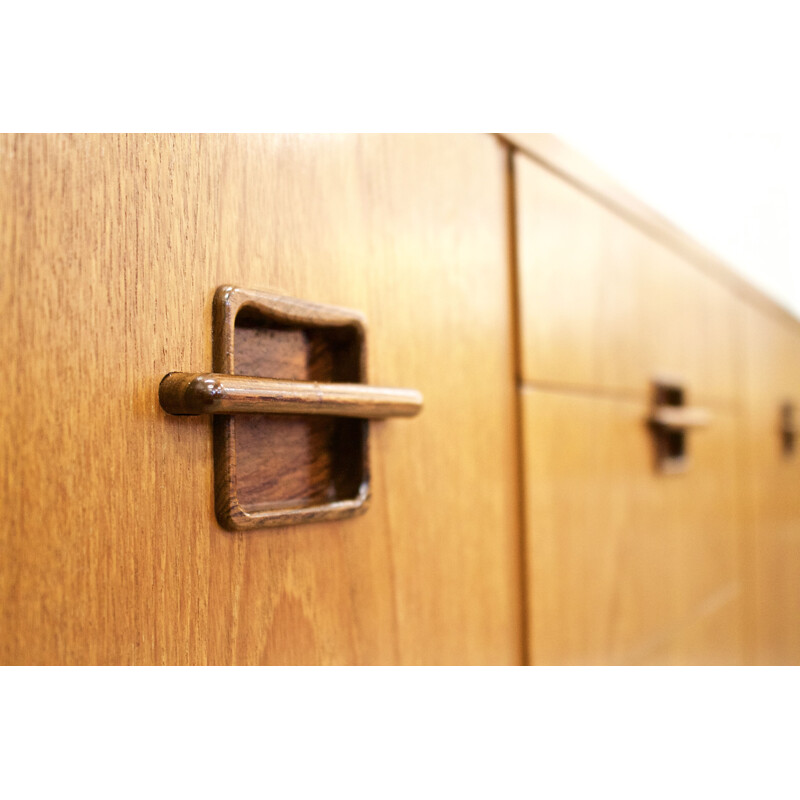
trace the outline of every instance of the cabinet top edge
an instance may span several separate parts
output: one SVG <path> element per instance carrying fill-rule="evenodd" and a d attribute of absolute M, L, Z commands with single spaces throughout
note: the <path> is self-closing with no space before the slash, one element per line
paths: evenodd
<path fill-rule="evenodd" d="M 735 268 L 698 242 L 675 224 L 648 205 L 576 150 L 550 133 L 495 133 L 503 143 L 526 156 L 581 190 L 642 229 L 652 237 L 672 248 L 717 282 L 724 285 L 746 302 L 800 330 L 800 319 L 778 301 L 755 286 L 739 274 Z"/>

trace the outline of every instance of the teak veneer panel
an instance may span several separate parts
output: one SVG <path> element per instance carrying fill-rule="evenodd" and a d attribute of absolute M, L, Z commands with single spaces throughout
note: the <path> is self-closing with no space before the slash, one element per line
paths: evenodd
<path fill-rule="evenodd" d="M 719 411 L 709 428 L 690 434 L 689 469 L 681 475 L 661 476 L 653 470 L 651 437 L 645 422 L 649 409 L 645 403 L 546 390 L 524 389 L 522 393 L 527 531 L 527 566 L 530 609 L 528 633 L 534 664 L 642 664 L 741 663 L 743 656 L 743 594 L 740 570 L 741 522 L 737 509 L 736 416 Z"/>
<path fill-rule="evenodd" d="M 664 373 L 678 375 L 698 401 L 710 399 L 730 403 L 735 401 L 734 296 L 687 261 L 590 196 L 519 152 L 514 158 L 521 351 L 522 380 L 541 386 L 584 388 L 645 398 L 653 375 Z"/>
<path fill-rule="evenodd" d="M 3 523 L 0 529 L 0 661 L 7 663 L 217 664 L 224 663 L 518 663 L 522 657 L 518 504 L 503 148 L 491 136 L 24 136 L 0 137 L 0 333 L 10 391 L 0 411 Z M 231 534 L 214 521 L 211 420 L 169 417 L 157 404 L 158 381 L 170 370 L 205 372 L 211 367 L 211 302 L 215 287 L 228 283 L 361 310 L 369 323 L 368 377 L 376 385 L 415 387 L 425 394 L 425 410 L 414 420 L 371 423 L 372 504 L 367 514 L 354 520 Z"/>
<path fill-rule="evenodd" d="M 717 503 L 721 487 L 682 491 L 664 486 L 664 497 L 674 497 L 675 507 L 648 509 L 645 489 L 637 485 L 638 472 L 619 482 L 588 454 L 612 424 L 599 410 L 598 430 L 589 424 L 570 461 L 572 471 L 602 473 L 608 491 L 593 499 L 564 483 L 560 508 L 542 502 L 542 485 L 535 485 L 527 466 L 528 559 L 543 559 L 545 574 L 539 584 L 529 575 L 531 599 L 529 634 L 534 653 L 565 663 L 582 658 L 602 663 L 615 659 L 645 663 L 736 663 L 738 650 L 746 663 L 800 663 L 800 471 L 800 441 L 792 454 L 783 453 L 779 414 L 787 401 L 800 411 L 800 326 L 794 316 L 751 286 L 726 265 L 555 138 L 537 134 L 504 134 L 501 138 L 512 146 L 518 264 L 521 373 L 526 395 L 532 387 L 576 393 L 635 401 L 642 398 L 648 374 L 663 372 L 679 378 L 689 390 L 692 402 L 711 406 L 714 428 L 727 419 L 727 443 L 713 464 L 725 486 L 727 511 L 708 515 L 707 529 L 727 529 L 736 516 L 739 533 L 738 579 L 721 580 L 686 618 L 668 609 L 666 633 L 637 649 L 628 649 L 624 626 L 610 639 L 591 640 L 597 633 L 575 609 L 594 590 L 593 604 L 601 610 L 618 589 L 589 582 L 582 594 L 578 584 L 571 599 L 564 593 L 561 608 L 546 605 L 559 578 L 541 539 L 549 535 L 577 558 L 597 519 L 613 521 L 600 532 L 617 541 L 610 504 L 640 515 L 637 525 L 659 529 L 675 510 Z M 563 454 L 545 463 L 527 438 L 525 464 L 539 464 L 544 487 L 555 480 L 549 471 Z M 680 568 L 699 581 L 714 575 L 713 560 L 701 558 Z M 692 446 L 706 447 L 718 434 L 691 436 Z M 570 648 L 559 636 L 577 636 L 584 645 Z M 678 592 L 678 577 L 663 583 L 664 592 Z M 573 425 L 561 407 L 557 414 L 563 428 Z M 567 632 L 556 630 L 560 613 L 568 620 Z M 626 591 L 636 591 L 637 575 L 626 580 Z M 646 552 L 632 561 L 647 570 Z M 578 569 L 568 558 L 563 570 Z M 726 559 L 734 551 L 729 538 Z M 698 530 L 689 519 L 686 530 Z"/>

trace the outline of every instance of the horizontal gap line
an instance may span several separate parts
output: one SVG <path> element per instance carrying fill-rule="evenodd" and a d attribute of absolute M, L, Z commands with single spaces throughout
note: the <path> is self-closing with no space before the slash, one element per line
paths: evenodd
<path fill-rule="evenodd" d="M 524 380 L 520 382 L 519 389 L 533 391 L 546 391 L 555 393 L 579 395 L 647 404 L 649 397 L 647 393 L 621 389 L 616 389 L 594 386 L 554 382 Z"/>
<path fill-rule="evenodd" d="M 518 388 L 523 391 L 540 391 L 622 401 L 623 402 L 635 402 L 647 405 L 651 402 L 652 396 L 650 391 L 639 391 L 589 385 L 565 383 L 553 381 L 541 381 L 523 380 L 518 383 Z M 739 404 L 735 401 L 703 396 L 690 396 L 687 406 L 707 404 L 724 412 L 734 413 L 739 411 Z"/>

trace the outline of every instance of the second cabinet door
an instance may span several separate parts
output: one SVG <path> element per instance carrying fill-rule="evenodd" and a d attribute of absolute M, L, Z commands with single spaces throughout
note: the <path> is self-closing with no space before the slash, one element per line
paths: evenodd
<path fill-rule="evenodd" d="M 729 291 L 627 218 L 520 153 L 515 160 L 519 274 L 519 303 L 530 645 L 534 664 L 740 663 L 744 656 L 741 498 L 737 486 L 741 420 L 737 402 L 735 301 Z M 708 407 L 712 416 L 710 427 L 686 433 L 688 468 L 676 475 L 657 469 L 653 433 L 648 423 L 655 379 L 682 385 L 685 404 Z"/>

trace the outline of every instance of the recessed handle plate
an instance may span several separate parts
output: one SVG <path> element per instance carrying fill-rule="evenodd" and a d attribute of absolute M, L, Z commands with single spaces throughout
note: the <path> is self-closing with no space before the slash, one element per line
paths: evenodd
<path fill-rule="evenodd" d="M 172 372 L 163 377 L 159 390 L 160 403 L 167 413 L 179 415 L 213 414 L 216 512 L 220 524 L 233 531 L 345 518 L 366 511 L 370 493 L 368 419 L 416 415 L 422 408 L 422 396 L 417 390 L 374 387 L 366 383 L 366 324 L 360 312 L 225 285 L 216 291 L 213 306 L 213 373 Z"/>
<path fill-rule="evenodd" d="M 679 379 L 659 377 L 653 381 L 653 404 L 648 420 L 653 435 L 656 470 L 663 474 L 678 474 L 686 471 L 688 467 L 688 431 L 708 427 L 713 417 L 707 409 L 685 405 L 686 399 L 686 389 Z"/>

